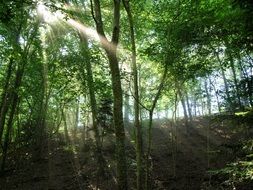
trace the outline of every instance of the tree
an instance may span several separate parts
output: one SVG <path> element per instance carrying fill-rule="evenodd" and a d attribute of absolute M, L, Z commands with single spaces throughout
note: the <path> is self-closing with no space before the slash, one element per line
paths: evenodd
<path fill-rule="evenodd" d="M 95 134 L 96 150 L 98 162 L 99 167 L 97 175 L 99 179 L 100 174 L 101 175 L 104 175 L 104 171 L 103 166 L 104 168 L 104 162 L 105 162 L 103 157 L 101 147 L 102 147 L 101 142 L 100 135 L 98 127 L 99 122 L 98 121 L 98 112 L 95 94 L 94 89 L 94 84 L 92 69 L 90 60 L 90 56 L 88 46 L 87 35 L 86 37 L 83 33 L 79 33 L 80 40 L 82 52 L 85 59 L 85 67 L 87 75 L 87 77 L 86 78 L 89 92 L 89 96 L 92 114 L 93 127 Z"/>
<path fill-rule="evenodd" d="M 132 14 L 129 1 L 128 0 L 124 0 L 123 3 L 128 17 L 129 27 L 131 39 L 131 50 L 132 52 L 131 63 L 134 85 L 133 83 L 134 95 L 134 125 L 136 129 L 136 136 L 135 140 L 136 144 L 136 152 L 137 172 L 137 189 L 139 190 L 143 189 L 143 160 L 142 139 L 142 131 L 140 123 L 140 118 L 139 114 L 140 114 L 139 96 L 138 77 L 138 73 L 136 59 L 136 50 L 135 39 L 134 26 Z"/>
<path fill-rule="evenodd" d="M 120 25 L 120 1 L 115 0 L 113 6 L 114 10 L 113 14 L 114 16 L 113 20 L 112 33 L 112 39 L 110 43 L 105 35 L 102 18 L 101 12 L 100 1 L 98 0 L 93 0 L 91 5 L 92 13 L 96 26 L 97 32 L 98 32 L 101 44 L 106 53 L 108 59 L 111 72 L 112 83 L 113 99 L 113 118 L 115 130 L 116 138 L 117 165 L 118 185 L 118 189 L 128 189 L 127 182 L 127 169 L 125 149 L 125 136 L 123 120 L 123 115 L 122 111 L 123 103 L 122 90 L 121 86 L 120 73 L 118 59 L 116 54 L 117 52 L 117 46 L 119 41 Z"/>

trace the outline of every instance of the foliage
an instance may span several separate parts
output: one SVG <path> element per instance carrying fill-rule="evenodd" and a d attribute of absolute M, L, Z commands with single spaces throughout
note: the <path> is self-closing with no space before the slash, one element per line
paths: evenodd
<path fill-rule="evenodd" d="M 242 156 L 236 161 L 229 164 L 227 164 L 227 166 L 223 168 L 222 169 L 209 171 L 210 174 L 214 176 L 223 176 L 223 180 L 225 181 L 221 183 L 225 185 L 232 187 L 242 184 L 246 183 L 253 180 L 253 153 L 252 155 L 253 147 L 253 140 L 247 140 L 249 141 L 242 142 L 241 145 L 241 150 L 240 154 L 244 156 Z"/>
<path fill-rule="evenodd" d="M 122 88 L 129 98 L 128 106 L 133 107 L 135 99 L 133 91 L 133 72 L 130 65 L 132 59 L 136 58 L 138 74 L 139 96 L 139 103 L 142 108 L 140 120 L 145 120 L 149 111 L 168 117 L 168 112 L 175 113 L 186 118 L 218 112 L 228 111 L 233 117 L 243 123 L 252 123 L 252 111 L 242 114 L 232 114 L 237 112 L 252 110 L 253 104 L 253 5 L 250 0 L 209 0 L 205 1 L 195 0 L 150 0 L 130 1 L 135 35 L 136 57 L 131 56 L 131 41 L 127 14 L 122 8 L 114 9 L 116 1 L 96 1 L 46 0 L 42 1 L 28 0 L 4 0 L 0 6 L 0 135 L 0 143 L 6 146 L 5 151 L 2 145 L 1 156 L 8 153 L 8 144 L 13 143 L 18 147 L 27 146 L 40 146 L 39 140 L 47 133 L 52 133 L 64 126 L 63 118 L 66 113 L 73 112 L 78 100 L 81 111 L 79 111 L 85 125 L 89 122 L 91 106 L 97 107 L 97 119 L 99 123 L 99 130 L 114 133 L 118 126 L 112 129 L 113 119 L 119 121 L 116 115 L 122 112 Z M 216 172 L 226 174 L 229 182 L 239 182 L 252 178 L 252 155 L 246 150 L 245 157 Z M 91 74 L 96 106 L 92 105 L 88 93 L 91 88 L 87 82 Z M 89 60 L 92 66 L 91 73 L 87 72 L 85 65 Z M 87 47 L 83 48 L 81 42 L 81 35 L 85 37 Z M 111 13 L 117 9 L 121 14 L 120 18 Z M 120 130 L 124 131 L 123 122 L 119 122 Z M 120 67 L 115 75 L 115 65 Z M 101 15 L 96 12 L 101 8 Z M 113 109 L 117 105 L 118 112 Z M 252 152 L 252 146 L 247 146 Z M 121 22 L 112 22 L 116 19 Z M 130 118 L 134 117 L 131 111 Z M 165 70 L 167 75 L 162 75 Z M 162 92 L 159 97 L 157 92 Z M 121 137 L 122 143 L 125 137 Z"/>

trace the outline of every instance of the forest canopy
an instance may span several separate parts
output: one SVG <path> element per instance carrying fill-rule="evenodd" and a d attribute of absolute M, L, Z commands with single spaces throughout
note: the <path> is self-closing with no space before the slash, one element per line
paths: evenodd
<path fill-rule="evenodd" d="M 217 120 L 223 125 L 228 118 L 242 123 L 252 133 L 253 76 L 253 2 L 249 0 L 116 0 L 3 0 L 0 5 L 0 166 L 0 173 L 4 176 L 6 172 L 21 165 L 23 159 L 39 160 L 45 157 L 45 145 L 57 138 L 59 142 L 64 141 L 71 150 L 78 146 L 78 139 L 82 139 L 82 147 L 90 147 L 97 167 L 96 172 L 96 188 L 104 189 L 102 180 L 114 173 L 117 189 L 155 189 L 155 142 L 156 138 L 154 129 L 164 121 L 169 121 L 166 125 L 169 129 L 168 136 L 172 143 L 177 143 L 173 126 L 183 126 L 187 134 L 185 138 L 190 138 L 191 131 L 197 127 L 196 121 L 208 120 L 216 116 L 220 116 Z M 244 154 L 240 161 L 247 157 L 246 173 L 235 172 L 241 163 L 212 173 L 215 175 L 223 173 L 240 177 L 234 177 L 229 187 L 234 186 L 245 180 L 252 180 L 252 138 L 243 140 Z M 113 141 L 113 164 L 107 164 L 110 160 L 105 150 L 106 144 Z M 208 128 L 209 124 L 203 124 L 204 130 L 213 131 Z M 133 153 L 129 153 L 130 147 L 134 149 Z"/>

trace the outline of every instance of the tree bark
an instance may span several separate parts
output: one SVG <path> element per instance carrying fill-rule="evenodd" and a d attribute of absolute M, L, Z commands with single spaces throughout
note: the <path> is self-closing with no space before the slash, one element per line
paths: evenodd
<path fill-rule="evenodd" d="M 230 49 L 229 44 L 227 40 L 225 40 L 226 49 L 226 53 L 227 53 L 230 65 L 230 67 L 232 71 L 233 80 L 235 88 L 235 93 L 238 105 L 240 110 L 244 110 L 243 109 L 241 102 L 241 99 L 239 91 L 238 81 L 237 79 L 235 66 L 234 61 L 232 56 L 231 47 Z"/>
<path fill-rule="evenodd" d="M 211 99 L 207 84 L 207 80 L 205 80 L 204 83 L 205 91 L 206 91 L 207 105 L 208 115 L 212 114 L 211 113 Z"/>
<path fill-rule="evenodd" d="M 135 95 L 134 102 L 134 117 L 135 115 L 134 125 L 136 129 L 136 152 L 137 172 L 137 190 L 142 190 L 143 188 L 143 160 L 142 135 L 142 131 L 139 118 L 140 118 L 139 112 L 140 114 L 139 97 L 138 77 L 138 73 L 136 59 L 136 49 L 135 42 L 134 25 L 131 10 L 130 5 L 128 0 L 123 0 L 123 2 L 125 9 L 127 13 L 129 25 L 131 41 L 132 57 L 132 63 L 131 65 L 133 74 L 134 82 L 134 97 Z"/>
<path fill-rule="evenodd" d="M 4 129 L 4 127 L 7 111 L 8 113 L 9 104 L 10 102 L 8 100 L 10 95 L 8 91 L 9 91 L 9 86 L 10 80 L 12 73 L 13 69 L 13 65 L 14 61 L 13 58 L 11 58 L 6 71 L 6 77 L 4 86 L 1 98 L 0 113 L 0 142 L 1 142 Z"/>
<path fill-rule="evenodd" d="M 64 124 L 63 122 L 64 128 L 64 134 L 66 142 L 68 145 L 70 142 L 70 140 L 68 132 L 67 119 L 66 120 L 67 116 L 66 118 L 67 112 L 64 112 L 64 108 L 62 108 L 62 114 L 63 120 Z"/>
<path fill-rule="evenodd" d="M 218 62 L 219 62 L 222 76 L 225 88 L 225 91 L 227 99 L 229 106 L 228 104 L 229 110 L 230 111 L 232 111 L 233 113 L 234 109 L 234 105 L 233 107 L 232 102 L 229 91 L 229 88 L 226 77 L 225 78 L 225 73 L 224 69 L 222 65 L 222 63 L 220 59 L 219 54 L 218 52 L 214 52 L 216 55 Z"/>
<path fill-rule="evenodd" d="M 97 173 L 98 179 L 100 175 L 104 175 L 104 160 L 101 147 L 102 147 L 99 130 L 98 125 L 98 121 L 97 117 L 98 113 L 97 109 L 97 105 L 94 88 L 94 82 L 93 77 L 92 68 L 90 60 L 91 55 L 90 54 L 88 48 L 88 43 L 86 35 L 85 37 L 82 33 L 78 33 L 80 38 L 82 51 L 85 58 L 85 68 L 87 76 L 86 79 L 88 87 L 90 103 L 92 115 L 93 130 L 95 135 L 96 151 L 98 165 L 99 167 Z"/>
<path fill-rule="evenodd" d="M 11 102 L 10 106 L 11 104 L 10 114 L 8 119 L 4 142 L 3 149 L 3 156 L 1 166 L 1 171 L 3 172 L 5 167 L 5 163 L 7 155 L 8 148 L 9 142 L 10 133 L 13 122 L 14 117 L 19 98 L 18 93 L 19 88 L 20 88 L 24 71 L 25 65 L 26 64 L 23 59 L 18 66 L 18 68 L 16 72 L 15 83 L 14 81 L 14 86 L 11 90 L 10 100 Z"/>
<path fill-rule="evenodd" d="M 10 113 L 7 124 L 7 127 L 4 140 L 3 151 L 3 156 L 1 166 L 1 172 L 3 172 L 5 168 L 5 164 L 7 156 L 8 146 L 9 145 L 10 133 L 14 117 L 14 116 L 18 102 L 18 98 L 19 99 L 17 94 L 15 92 L 13 99 L 11 107 Z"/>
<path fill-rule="evenodd" d="M 94 2 L 94 8 L 92 3 L 92 14 L 96 24 L 96 28 L 99 35 L 101 44 L 106 53 L 107 57 L 109 61 L 109 65 L 111 73 L 112 86 L 113 96 L 113 117 L 116 139 L 116 146 L 117 168 L 117 174 L 118 190 L 128 190 L 127 179 L 127 167 L 125 149 L 125 135 L 123 119 L 123 113 L 122 111 L 123 101 L 119 66 L 118 59 L 116 54 L 119 37 L 120 27 L 120 0 L 114 0 L 114 10 L 113 21 L 112 36 L 112 40 L 110 43 L 106 38 L 103 26 L 102 18 L 101 13 L 100 1 L 98 0 L 90 1 Z"/>
<path fill-rule="evenodd" d="M 152 189 L 151 176 L 150 177 L 152 169 L 151 166 L 152 162 L 151 155 L 152 139 L 152 135 L 153 117 L 153 113 L 156 106 L 157 102 L 159 99 L 164 86 L 167 76 L 168 71 L 167 64 L 164 69 L 163 75 L 156 94 L 152 104 L 151 109 L 147 110 L 149 111 L 149 121 L 148 128 L 147 141 L 148 143 L 146 157 L 146 168 L 145 185 L 145 190 L 149 190 Z"/>
<path fill-rule="evenodd" d="M 221 113 L 221 107 L 218 93 L 215 86 L 209 77 L 209 82 L 211 86 L 212 86 L 214 91 L 215 91 L 215 95 L 217 103 L 219 113 Z"/>
<path fill-rule="evenodd" d="M 186 132 L 188 133 L 189 124 L 189 120 L 188 116 L 187 111 L 185 100 L 181 91 L 180 87 L 178 85 L 177 87 L 177 91 L 180 98 L 183 109 L 184 114 L 184 118 L 185 122 Z"/>
<path fill-rule="evenodd" d="M 127 124 L 129 121 L 129 117 L 130 107 L 129 103 L 130 99 L 129 95 L 126 93 L 124 97 L 125 97 L 124 100 L 124 122 Z"/>
<path fill-rule="evenodd" d="M 189 101 L 189 97 L 187 91 L 185 93 L 187 107 L 189 118 L 191 123 L 193 120 L 192 115 L 192 111 L 191 106 Z"/>
<path fill-rule="evenodd" d="M 249 76 L 247 72 L 245 70 L 242 64 L 241 58 L 239 53 L 238 55 L 238 62 L 241 72 L 242 77 L 240 78 L 244 78 L 245 81 L 246 79 L 247 86 L 246 90 L 247 92 L 248 100 L 250 107 L 253 107 L 253 102 L 252 95 L 251 91 L 252 87 L 250 80 L 251 81 Z"/>
<path fill-rule="evenodd" d="M 231 70 L 232 70 L 233 80 L 235 87 L 236 95 L 240 111 L 241 110 L 243 110 L 243 107 L 241 103 L 241 99 L 239 91 L 238 81 L 237 79 L 235 66 L 233 58 L 230 52 L 227 54 L 229 54 L 229 58 Z"/>

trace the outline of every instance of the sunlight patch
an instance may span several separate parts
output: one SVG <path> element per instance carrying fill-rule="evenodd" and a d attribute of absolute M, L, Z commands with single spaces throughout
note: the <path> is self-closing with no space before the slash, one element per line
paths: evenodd
<path fill-rule="evenodd" d="M 45 6 L 42 2 L 39 2 L 37 8 L 38 16 L 40 17 L 43 22 L 48 23 L 54 23 L 59 21 L 59 19 L 63 19 L 64 17 L 64 16 L 60 11 L 56 11 L 55 13 L 50 12 L 49 8 Z"/>

